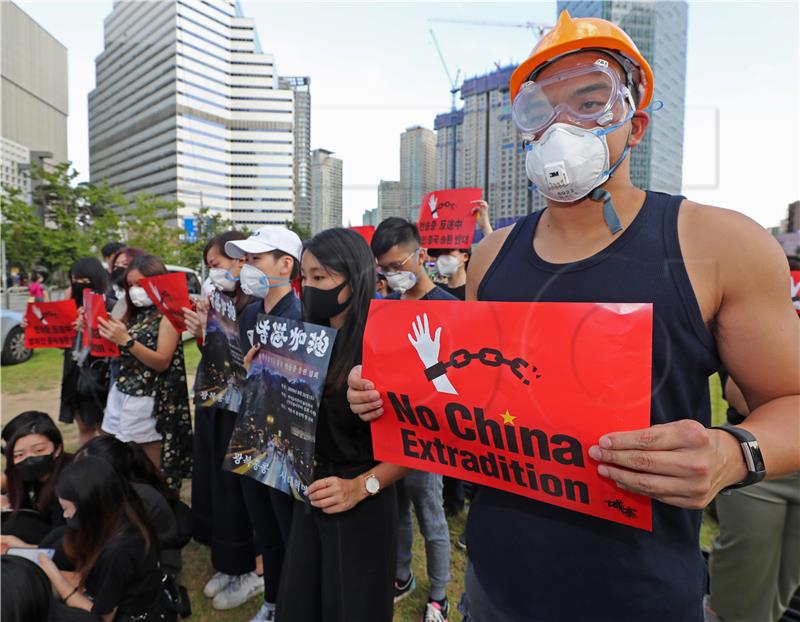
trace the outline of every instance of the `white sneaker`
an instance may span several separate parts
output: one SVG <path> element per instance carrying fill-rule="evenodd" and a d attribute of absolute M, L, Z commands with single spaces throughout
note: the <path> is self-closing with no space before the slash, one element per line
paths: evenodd
<path fill-rule="evenodd" d="M 239 606 L 244 603 L 257 594 L 263 593 L 264 589 L 264 585 L 263 578 L 258 576 L 254 571 L 243 575 L 234 576 L 228 585 L 213 598 L 212 605 L 214 609 L 221 610 L 231 609 Z"/>
<path fill-rule="evenodd" d="M 274 603 L 264 602 L 262 606 L 256 615 L 249 622 L 274 622 L 275 618 L 275 611 L 276 611 Z"/>
<path fill-rule="evenodd" d="M 213 598 L 220 592 L 230 583 L 234 576 L 219 572 L 215 572 L 209 581 L 208 581 L 203 590 L 204 595 L 208 598 Z"/>

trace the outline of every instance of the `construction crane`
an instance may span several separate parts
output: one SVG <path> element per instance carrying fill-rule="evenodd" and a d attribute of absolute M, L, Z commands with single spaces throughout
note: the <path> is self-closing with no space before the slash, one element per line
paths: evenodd
<path fill-rule="evenodd" d="M 449 84 L 450 82 L 451 104 L 451 112 L 456 112 L 456 94 L 460 91 L 460 87 L 458 83 L 461 71 L 458 68 L 455 79 L 452 78 L 443 54 L 433 29 L 429 29 L 430 34 L 444 70 L 446 74 Z"/>
<path fill-rule="evenodd" d="M 469 25 L 515 28 L 522 28 L 537 32 L 540 38 L 547 30 L 554 28 L 552 25 L 535 22 L 527 22 L 521 23 L 497 21 L 464 20 L 440 18 L 430 18 L 428 22 L 436 22 Z"/>
<path fill-rule="evenodd" d="M 452 78 L 440 46 L 433 30 L 429 29 L 430 34 L 448 80 L 450 84 L 451 102 L 451 114 L 455 113 L 457 109 L 457 101 L 456 96 L 460 89 L 459 80 L 461 73 L 460 67 L 457 71 L 454 79 Z M 453 128 L 452 133 L 453 137 L 451 149 L 451 173 L 450 188 L 456 188 L 456 132 Z"/>

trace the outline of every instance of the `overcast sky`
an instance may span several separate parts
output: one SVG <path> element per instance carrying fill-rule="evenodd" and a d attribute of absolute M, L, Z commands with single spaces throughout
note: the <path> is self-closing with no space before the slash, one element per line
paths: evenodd
<path fill-rule="evenodd" d="M 378 180 L 399 178 L 399 135 L 405 128 L 418 124 L 432 128 L 434 115 L 450 109 L 449 85 L 428 31 L 434 29 L 452 74 L 459 68 L 468 77 L 525 58 L 535 43 L 533 33 L 524 29 L 428 22 L 432 18 L 554 23 L 556 2 L 492 3 L 410 3 L 274 2 L 241 0 L 245 15 L 255 19 L 263 50 L 274 53 L 280 75 L 310 75 L 312 94 L 312 148 L 328 148 L 344 161 L 344 223 L 359 224 L 363 211 L 376 206 Z M 800 198 L 800 114 L 798 46 L 799 21 L 798 2 L 690 2 L 689 17 L 686 127 L 684 147 L 684 193 L 692 199 L 741 211 L 765 226 L 776 225 L 785 214 L 787 203 Z M 102 51 L 103 19 L 113 8 L 109 0 L 92 2 L 17 0 L 18 4 L 69 49 L 69 156 L 84 179 L 88 177 L 87 94 L 95 85 L 94 58 Z M 711 121 L 719 114 L 719 135 Z"/>

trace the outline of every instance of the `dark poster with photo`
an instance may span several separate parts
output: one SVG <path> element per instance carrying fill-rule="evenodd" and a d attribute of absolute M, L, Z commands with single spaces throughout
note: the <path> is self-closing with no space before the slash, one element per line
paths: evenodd
<path fill-rule="evenodd" d="M 235 307 L 231 298 L 218 291 L 214 291 L 209 298 L 209 306 L 203 350 L 203 356 L 197 372 L 194 389 L 195 404 L 204 407 L 217 407 L 236 412 L 241 405 L 242 391 L 246 374 L 243 364 L 243 355 Z"/>
<path fill-rule="evenodd" d="M 242 402 L 223 467 L 235 473 L 246 476 L 305 501 L 307 487 L 312 482 L 317 418 L 336 333 L 335 329 L 274 316 L 260 315 L 254 332 L 254 343 L 259 345 L 259 350 L 251 363 L 243 389 Z"/>

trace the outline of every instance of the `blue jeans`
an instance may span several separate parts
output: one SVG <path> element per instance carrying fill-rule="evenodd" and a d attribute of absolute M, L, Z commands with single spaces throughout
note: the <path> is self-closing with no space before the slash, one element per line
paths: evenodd
<path fill-rule="evenodd" d="M 413 531 L 411 512 L 411 505 L 413 504 L 421 532 L 425 540 L 427 567 L 431 590 L 431 597 L 437 600 L 445 598 L 447 585 L 450 580 L 450 550 L 449 531 L 443 507 L 442 494 L 443 484 L 441 475 L 419 471 L 412 471 L 401 480 L 398 492 L 398 506 L 399 514 L 398 539 L 397 578 L 403 580 L 411 574 Z"/>

